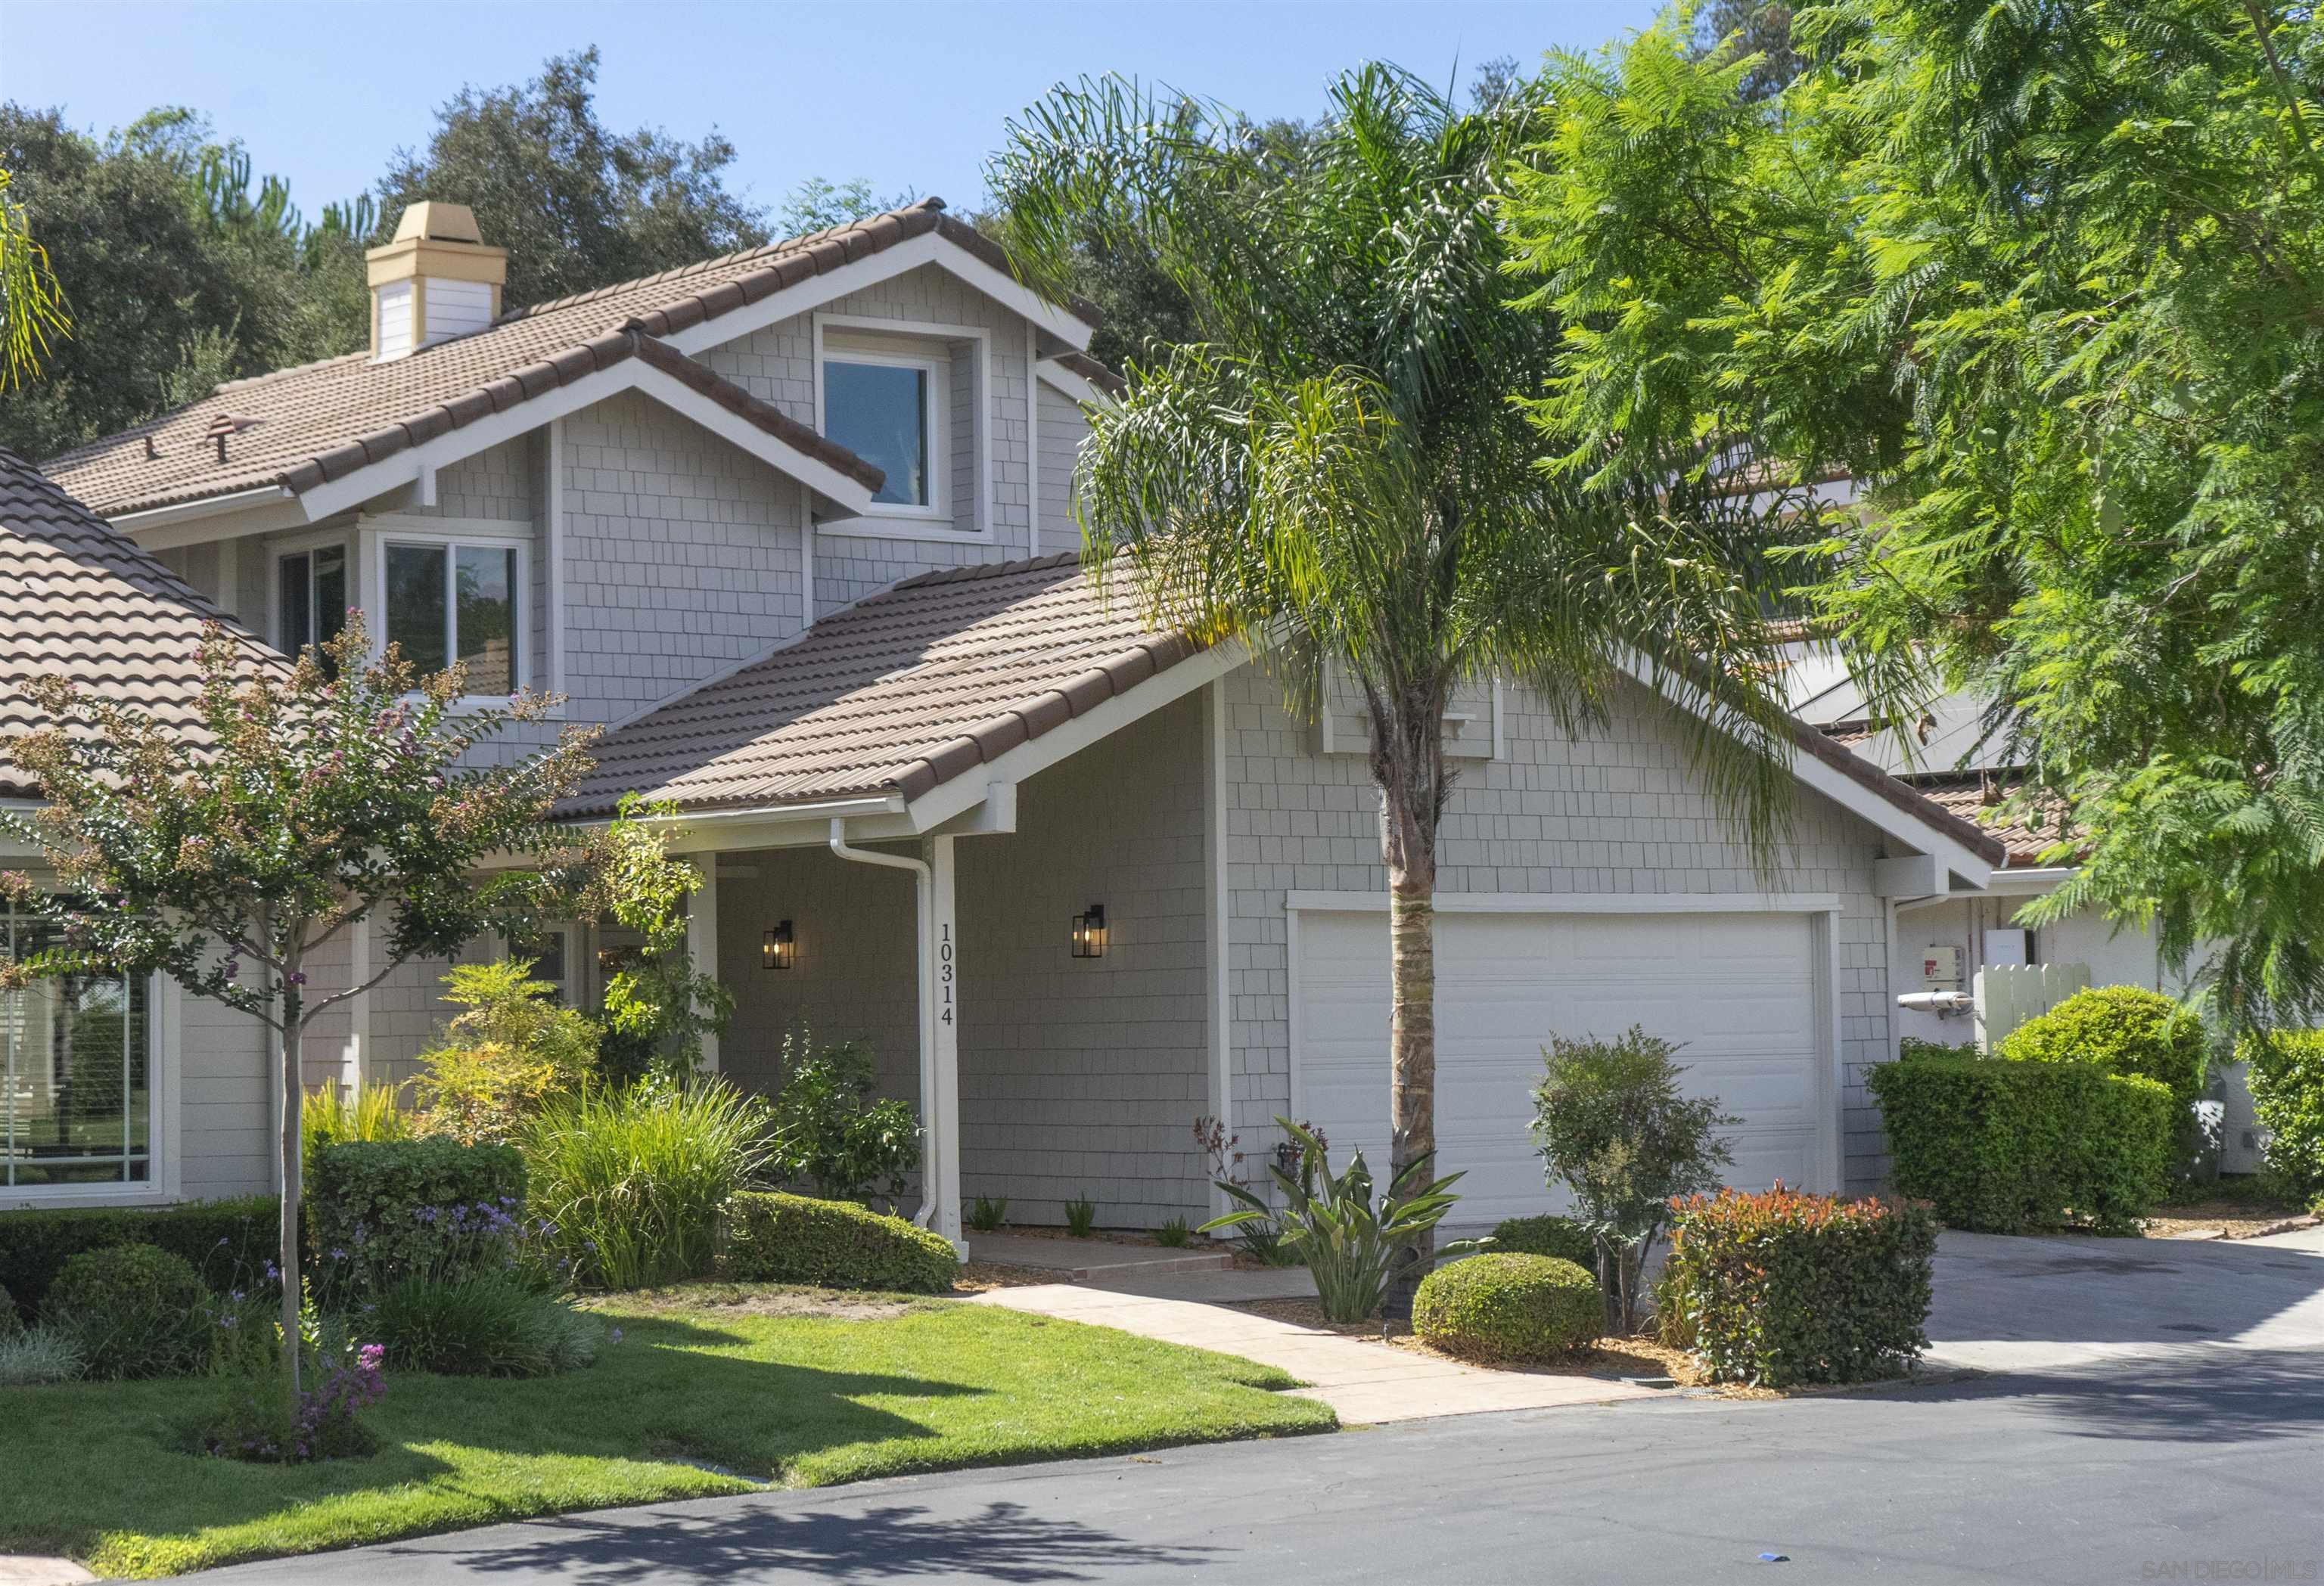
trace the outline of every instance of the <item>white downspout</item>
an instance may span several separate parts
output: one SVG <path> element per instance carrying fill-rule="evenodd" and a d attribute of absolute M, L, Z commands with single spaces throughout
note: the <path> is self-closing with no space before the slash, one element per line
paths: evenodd
<path fill-rule="evenodd" d="M 936 1209 L 943 1143 L 937 1117 L 936 1037 L 935 951 L 931 939 L 933 914 L 933 873 L 930 865 L 919 859 L 854 848 L 846 843 L 844 819 L 834 816 L 829 825 L 829 850 L 843 860 L 908 871 L 915 876 L 917 979 L 918 1011 L 918 1058 L 922 1122 L 925 1144 L 922 1169 L 923 1191 L 921 1203 L 912 1220 L 922 1227 L 929 1227 Z"/>

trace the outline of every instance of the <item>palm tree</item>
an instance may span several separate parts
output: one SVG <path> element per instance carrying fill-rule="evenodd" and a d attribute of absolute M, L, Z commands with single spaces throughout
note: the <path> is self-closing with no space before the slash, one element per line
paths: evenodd
<path fill-rule="evenodd" d="M 1187 295 L 1202 339 L 1133 362 L 1119 404 L 1095 413 L 1079 462 L 1075 510 L 1092 571 L 1126 557 L 1149 622 L 1250 644 L 1282 680 L 1294 709 L 1313 712 L 1327 666 L 1341 669 L 1363 696 L 1390 895 L 1392 1173 L 1434 1153 L 1434 908 L 1439 829 L 1452 791 L 1441 722 L 1457 684 L 1505 672 L 1530 685 L 1562 725 L 1581 731 L 1601 714 L 1626 666 L 1692 697 L 1685 727 L 1695 767 L 1757 855 L 1771 853 L 1784 813 L 1785 719 L 1771 695 L 1770 594 L 1750 494 L 1720 494 L 1694 472 L 1615 484 L 1547 466 L 1525 403 L 1553 377 L 1564 328 L 1547 312 L 1513 308 L 1497 209 L 1510 159 L 1546 135 L 1546 108 L 1523 87 L 1467 114 L 1404 71 L 1370 64 L 1333 84 L 1329 118 L 1311 127 L 1256 128 L 1213 104 L 1111 78 L 1061 87 L 1015 121 L 986 174 L 1000 207 L 991 224 L 1028 285 L 1062 297 L 1081 249 L 1147 256 Z M 1432 1252 L 1424 1245 L 1406 1265 L 1397 1292 L 1405 1305 Z"/>
<path fill-rule="evenodd" d="M 11 173 L 0 168 L 0 390 L 12 389 L 39 376 L 52 336 L 69 335 L 71 327 L 44 249 L 32 237 L 25 207 L 10 198 Z"/>

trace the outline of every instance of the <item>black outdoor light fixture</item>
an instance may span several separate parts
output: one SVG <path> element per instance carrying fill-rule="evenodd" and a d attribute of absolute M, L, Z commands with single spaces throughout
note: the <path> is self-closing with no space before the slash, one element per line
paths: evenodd
<path fill-rule="evenodd" d="M 796 946 L 792 921 L 785 918 L 766 930 L 762 938 L 762 968 L 789 970 L 795 964 Z"/>
<path fill-rule="evenodd" d="M 1107 930 L 1104 908 L 1102 904 L 1093 903 L 1084 912 L 1072 917 L 1070 927 L 1072 955 L 1076 958 L 1099 958 L 1104 956 L 1107 942 Z"/>

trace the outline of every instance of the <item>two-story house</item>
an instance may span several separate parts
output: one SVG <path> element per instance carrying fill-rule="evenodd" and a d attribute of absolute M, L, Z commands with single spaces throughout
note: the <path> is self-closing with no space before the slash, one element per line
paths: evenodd
<path fill-rule="evenodd" d="M 786 1030 L 868 1041 L 927 1129 L 924 1211 L 957 1239 L 963 1194 L 1007 1195 L 1013 1217 L 1038 1221 L 1086 1193 L 1106 1223 L 1149 1227 L 1213 1205 L 1193 1120 L 1218 1116 L 1252 1148 L 1287 1113 L 1384 1159 L 1388 1111 L 1386 895 L 1361 721 L 1341 697 L 1308 724 L 1244 651 L 1142 631 L 1132 599 L 1096 587 L 1075 563 L 1074 452 L 1112 377 L 1084 355 L 1093 313 L 1028 292 L 992 245 L 929 201 L 853 225 L 569 299 L 507 311 L 498 297 L 505 261 L 456 205 L 417 204 L 372 261 L 374 343 L 362 353 L 222 387 L 203 401 L 50 462 L 48 475 L 192 588 L 283 650 L 327 636 L 349 606 L 422 663 L 460 658 L 479 696 L 534 685 L 607 731 L 576 818 L 603 818 L 631 790 L 676 805 L 675 844 L 702 866 L 693 940 L 737 1000 L 715 1062 L 744 1086 L 772 1085 Z M 1886 1165 L 1862 1072 L 1894 1051 L 1889 899 L 1982 887 L 2003 854 L 1992 836 L 1803 727 L 1791 842 L 1772 881 L 1729 840 L 1662 698 L 1638 685 L 1600 733 L 1576 737 L 1511 681 L 1464 694 L 1444 724 L 1460 769 L 1441 857 L 1439 1136 L 1443 1167 L 1468 1169 L 1462 1224 L 1550 1205 L 1526 1127 L 1546 1037 L 1639 1025 L 1684 1043 L 1691 1082 L 1737 1112 L 1738 1182 L 1870 1188 Z M 107 1184 L 0 1181 L 0 1202 L 225 1193 L 268 1185 L 269 1069 L 255 1026 L 160 985 L 143 1037 L 172 1082 L 144 1097 L 145 1158 Z M 410 964 L 365 995 L 316 1051 L 311 1080 L 401 1077 L 440 1019 L 437 964 Z M 585 1001 L 616 941 L 577 926 L 545 947 L 544 971 Z M 358 935 L 336 973 L 369 978 L 373 944 Z"/>

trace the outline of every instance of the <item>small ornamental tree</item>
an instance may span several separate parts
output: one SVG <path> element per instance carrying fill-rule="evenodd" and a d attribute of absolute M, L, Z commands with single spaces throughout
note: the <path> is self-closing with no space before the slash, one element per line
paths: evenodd
<path fill-rule="evenodd" d="M 556 746 L 500 766 L 466 764 L 472 751 L 512 724 L 540 719 L 554 699 L 521 693 L 504 706 L 454 709 L 466 689 L 460 666 L 421 679 L 393 646 L 374 661 L 361 613 L 350 612 L 344 633 L 287 667 L 252 664 L 250 649 L 216 624 L 200 645 L 199 726 L 190 732 L 42 678 L 26 688 L 51 723 L 5 745 L 9 757 L 38 779 L 46 804 L 29 816 L 0 816 L 0 827 L 38 844 L 54 875 L 51 887 L 11 871 L 0 882 L 18 906 L 58 923 L 64 941 L 57 950 L 0 967 L 0 987 L 100 965 L 124 973 L 166 973 L 187 990 L 251 1015 L 274 1033 L 280 1064 L 281 1262 L 284 1337 L 297 1338 L 301 1295 L 299 1240 L 303 1040 L 312 1022 L 417 957 L 447 957 L 490 928 L 520 935 L 538 928 L 585 855 L 547 823 L 550 809 L 586 768 L 589 731 L 568 728 Z M 369 978 L 322 992 L 308 987 L 318 955 L 368 917 L 381 927 Z M 282 1350 L 283 1369 L 296 1392 L 299 1351 Z"/>

